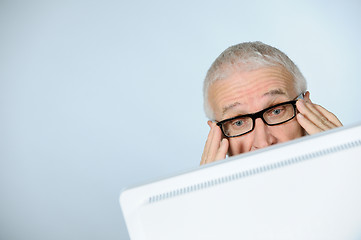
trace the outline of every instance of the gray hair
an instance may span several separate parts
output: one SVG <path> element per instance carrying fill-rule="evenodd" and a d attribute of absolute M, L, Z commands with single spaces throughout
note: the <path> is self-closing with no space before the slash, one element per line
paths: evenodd
<path fill-rule="evenodd" d="M 209 87 L 216 81 L 227 78 L 230 75 L 235 72 L 243 72 L 255 70 L 266 67 L 279 66 L 283 66 L 293 77 L 295 85 L 295 90 L 300 93 L 307 91 L 307 84 L 304 77 L 298 68 L 288 56 L 276 48 L 275 48 L 258 41 L 256 42 L 246 42 L 235 45 L 228 48 L 220 54 L 210 67 L 204 80 L 203 88 L 204 108 L 205 113 L 208 118 L 214 120 L 214 113 L 209 103 L 208 94 Z"/>

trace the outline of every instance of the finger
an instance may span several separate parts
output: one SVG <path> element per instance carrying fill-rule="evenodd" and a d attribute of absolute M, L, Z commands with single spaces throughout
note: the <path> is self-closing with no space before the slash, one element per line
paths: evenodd
<path fill-rule="evenodd" d="M 320 112 L 336 127 L 338 127 L 343 126 L 341 122 L 335 115 L 324 108 L 322 106 L 315 104 L 315 106 L 318 110 Z"/>
<path fill-rule="evenodd" d="M 296 102 L 298 103 L 296 105 L 300 113 L 306 118 L 313 124 L 317 126 L 319 128 L 323 130 L 325 130 L 333 128 L 332 124 L 317 110 L 312 102 L 308 101 L 307 102 L 301 99 L 300 100 Z"/>
<path fill-rule="evenodd" d="M 318 133 L 324 130 L 315 125 L 315 124 L 305 117 L 302 113 L 298 113 L 296 117 L 298 122 L 301 126 L 307 133 L 311 135 L 312 134 Z"/>
<path fill-rule="evenodd" d="M 217 125 L 215 124 L 217 123 L 212 123 L 211 128 L 211 130 L 207 139 L 203 154 L 202 155 L 201 165 L 204 164 L 209 163 L 214 161 L 217 154 L 218 150 L 220 146 L 222 135 L 221 131 Z"/>
<path fill-rule="evenodd" d="M 221 143 L 222 135 L 220 128 L 215 124 L 212 126 L 213 132 L 212 140 L 211 140 L 207 154 L 207 158 L 205 159 L 206 163 L 214 162 Z"/>
<path fill-rule="evenodd" d="M 309 121 L 310 120 L 316 125 L 322 129 L 325 130 L 334 126 L 329 126 L 327 120 L 328 119 L 324 117 L 321 112 L 320 113 L 316 107 L 315 109 L 315 104 L 313 104 L 310 98 L 310 93 L 311 92 L 307 91 L 304 96 L 304 100 L 300 101 L 300 105 L 304 104 L 305 107 L 310 111 L 307 113 L 311 115 L 305 115 L 306 112 L 300 112 L 304 114 L 304 116 L 309 117 Z"/>
<path fill-rule="evenodd" d="M 333 126 L 334 127 L 338 127 L 343 126 L 340 120 L 332 113 L 327 110 L 321 106 L 317 104 L 313 104 L 313 105 L 326 119 L 330 121 Z M 311 92 L 307 91 L 304 96 L 305 101 L 313 103 L 312 102 L 310 98 L 310 93 Z"/>
<path fill-rule="evenodd" d="M 213 128 L 211 124 L 210 129 L 210 131 L 209 131 L 207 139 L 205 145 L 202 155 L 201 160 L 200 166 L 201 165 L 206 163 L 207 156 L 208 158 L 208 153 L 213 137 L 213 131 L 214 133 Z"/>
<path fill-rule="evenodd" d="M 325 130 L 337 127 L 336 126 L 332 121 L 330 121 L 328 117 L 331 117 L 333 114 L 327 111 L 326 113 L 324 108 L 325 111 L 320 111 L 321 106 L 312 103 L 311 100 L 307 101 L 306 101 L 306 105 L 317 117 L 316 124 L 318 124 L 319 123 L 321 127 L 324 126 L 323 130 Z"/>
<path fill-rule="evenodd" d="M 317 109 L 314 104 L 310 101 L 309 101 L 304 102 L 304 103 L 306 107 L 310 112 L 306 117 L 307 117 L 315 124 L 322 129 L 325 130 L 332 128 L 333 128 L 332 124 L 328 121 L 328 119 L 321 114 Z"/>
<path fill-rule="evenodd" d="M 227 139 L 225 138 L 223 138 L 221 142 L 220 146 L 215 157 L 214 161 L 225 159 L 228 151 L 229 143 Z"/>

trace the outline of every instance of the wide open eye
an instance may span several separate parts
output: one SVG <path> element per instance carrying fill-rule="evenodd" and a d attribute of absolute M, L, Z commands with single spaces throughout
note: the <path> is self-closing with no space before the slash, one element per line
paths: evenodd
<path fill-rule="evenodd" d="M 236 121 L 232 122 L 232 125 L 239 127 L 241 127 L 244 123 L 244 121 L 242 120 L 234 120 Z"/>
<path fill-rule="evenodd" d="M 274 115 L 278 115 L 282 113 L 284 110 L 285 109 L 276 108 L 274 109 L 273 109 L 271 113 Z"/>
<path fill-rule="evenodd" d="M 235 136 L 243 134 L 251 130 L 253 125 L 252 118 L 248 117 L 240 117 L 235 119 L 227 121 L 228 122 L 223 123 L 223 127 L 224 133 L 228 136 Z"/>
<path fill-rule="evenodd" d="M 280 117 L 285 114 L 285 113 L 287 109 L 284 105 L 273 108 L 269 110 L 265 113 L 265 117 L 270 118 L 276 118 Z"/>
<path fill-rule="evenodd" d="M 287 103 L 282 105 L 274 107 L 265 112 L 263 115 L 264 120 L 269 124 L 275 124 L 284 122 L 289 120 L 293 118 L 295 114 L 294 108 L 292 104 Z"/>

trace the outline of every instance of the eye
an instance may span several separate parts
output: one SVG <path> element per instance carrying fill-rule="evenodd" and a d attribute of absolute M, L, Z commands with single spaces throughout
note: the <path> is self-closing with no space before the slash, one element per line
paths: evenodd
<path fill-rule="evenodd" d="M 273 115 L 279 115 L 282 111 L 282 109 L 278 108 L 277 109 L 273 109 L 272 112 Z"/>
<path fill-rule="evenodd" d="M 268 112 L 267 110 L 267 115 L 270 117 L 276 117 L 284 114 L 286 110 L 286 107 L 282 105 L 283 106 L 279 106 L 269 110 Z"/>
<path fill-rule="evenodd" d="M 245 123 L 241 120 L 238 120 L 232 123 L 232 124 L 239 127 L 243 125 Z"/>

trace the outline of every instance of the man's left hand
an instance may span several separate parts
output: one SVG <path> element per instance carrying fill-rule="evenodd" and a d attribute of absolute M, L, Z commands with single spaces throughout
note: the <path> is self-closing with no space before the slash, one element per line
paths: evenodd
<path fill-rule="evenodd" d="M 336 116 L 321 106 L 316 104 L 312 103 L 310 99 L 310 93 L 307 91 L 303 99 L 298 100 L 296 104 L 297 108 L 299 112 L 297 115 L 297 120 L 299 123 L 305 130 L 308 134 L 312 134 L 342 126 L 342 124 Z"/>

